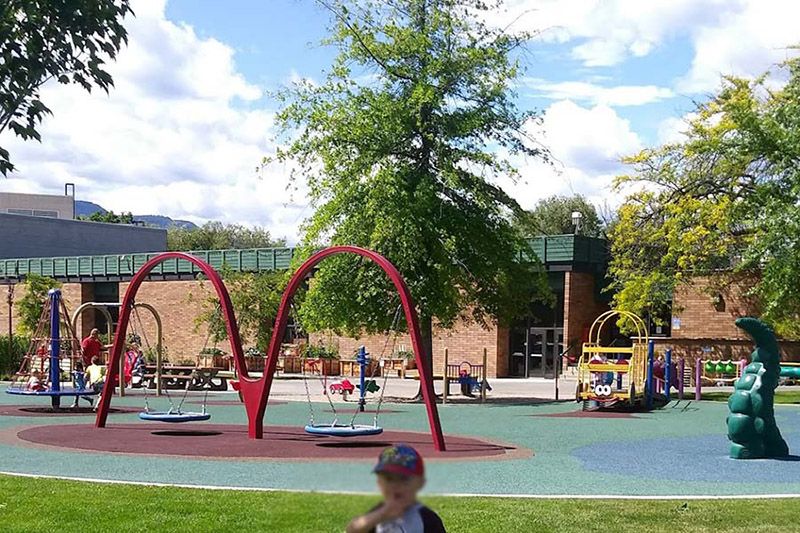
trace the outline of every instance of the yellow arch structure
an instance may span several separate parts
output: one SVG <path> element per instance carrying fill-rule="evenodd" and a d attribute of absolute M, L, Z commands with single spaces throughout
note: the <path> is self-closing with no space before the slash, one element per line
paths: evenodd
<path fill-rule="evenodd" d="M 649 337 L 646 324 L 640 317 L 630 312 L 619 310 L 609 310 L 597 317 L 590 328 L 588 342 L 583 343 L 581 356 L 578 367 L 578 384 L 576 392 L 576 401 L 595 401 L 601 404 L 612 404 L 623 401 L 632 406 L 644 398 Z M 633 324 L 636 334 L 632 336 L 632 347 L 620 347 L 602 346 L 601 335 L 604 327 L 610 319 L 626 318 Z"/>

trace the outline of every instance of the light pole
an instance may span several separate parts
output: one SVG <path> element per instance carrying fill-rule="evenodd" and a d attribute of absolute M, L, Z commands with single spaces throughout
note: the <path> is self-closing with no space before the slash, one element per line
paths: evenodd
<path fill-rule="evenodd" d="M 13 283 L 9 283 L 7 289 L 8 318 L 8 350 L 9 364 L 13 361 L 14 350 L 13 347 L 13 324 L 12 315 L 13 311 L 14 291 L 15 286 Z"/>
<path fill-rule="evenodd" d="M 574 226 L 574 234 L 577 235 L 579 234 L 581 228 L 583 215 L 580 211 L 573 211 L 571 214 L 572 225 Z"/>

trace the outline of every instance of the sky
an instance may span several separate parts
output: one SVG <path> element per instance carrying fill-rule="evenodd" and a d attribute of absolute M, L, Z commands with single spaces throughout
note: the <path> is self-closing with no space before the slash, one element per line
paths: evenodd
<path fill-rule="evenodd" d="M 22 141 L 5 132 L 0 137 L 0 145 L 10 150 L 17 172 L 0 181 L 0 191 L 61 194 L 64 182 L 75 182 L 78 199 L 92 201 L 114 211 L 164 215 L 201 223 L 211 220 L 267 227 L 275 236 L 297 241 L 301 222 L 313 212 L 301 183 L 290 183 L 288 167 L 274 163 L 258 171 L 262 158 L 276 151 L 274 116 L 279 104 L 269 95 L 299 78 L 322 79 L 337 51 L 318 43 L 325 37 L 330 17 L 312 0 L 132 0 L 136 17 L 125 20 L 130 42 L 109 69 L 116 83 L 109 94 L 54 83 L 44 86 L 41 97 L 53 112 L 41 126 L 42 142 Z M 538 138 L 554 156 L 554 165 L 522 158 L 514 159 L 521 179 L 499 183 L 526 209 L 552 194 L 582 193 L 600 208 L 618 205 L 621 199 L 610 188 L 613 177 L 626 171 L 619 159 L 643 148 L 678 139 L 694 103 L 709 97 L 719 86 L 722 75 L 755 76 L 797 53 L 788 47 L 799 43 L 800 2 L 785 0 L 506 0 L 505 9 L 491 12 L 488 22 L 538 34 L 520 58 L 525 71 L 516 84 L 520 109 L 540 111 L 543 121 Z"/>

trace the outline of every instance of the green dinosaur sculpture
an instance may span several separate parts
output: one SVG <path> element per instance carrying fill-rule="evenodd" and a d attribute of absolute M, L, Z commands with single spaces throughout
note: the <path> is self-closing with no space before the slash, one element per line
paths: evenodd
<path fill-rule="evenodd" d="M 788 447 L 781 435 L 775 421 L 774 412 L 774 394 L 780 377 L 780 353 L 777 341 L 773 332 L 769 326 L 757 319 L 749 317 L 736 319 L 736 326 L 748 333 L 755 342 L 756 348 L 752 353 L 752 361 L 743 371 L 741 377 L 735 382 L 735 390 L 728 402 L 730 413 L 727 419 L 728 437 L 731 442 L 730 457 L 736 459 L 746 459 L 772 457 L 783 457 L 789 455 Z"/>

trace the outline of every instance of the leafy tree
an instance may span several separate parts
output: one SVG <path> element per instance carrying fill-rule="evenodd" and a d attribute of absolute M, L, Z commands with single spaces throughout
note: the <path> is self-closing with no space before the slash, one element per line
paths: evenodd
<path fill-rule="evenodd" d="M 522 214 L 518 221 L 521 230 L 528 236 L 570 234 L 576 233 L 572 220 L 572 212 L 580 212 L 582 216 L 578 234 L 586 236 L 599 237 L 603 232 L 603 224 L 594 206 L 578 193 L 572 196 L 553 196 L 539 201 L 533 209 Z"/>
<path fill-rule="evenodd" d="M 529 137 L 525 126 L 537 116 L 517 109 L 512 88 L 520 70 L 512 55 L 529 36 L 510 34 L 485 26 L 479 18 L 498 3 L 478 0 L 368 0 L 364 1 L 328 0 L 318 2 L 333 15 L 328 44 L 338 47 L 339 54 L 323 83 L 299 82 L 285 93 L 286 103 L 278 117 L 279 126 L 293 135 L 276 160 L 297 162 L 298 172 L 306 176 L 316 210 L 305 226 L 300 259 L 317 246 L 345 244 L 360 245 L 385 255 L 403 273 L 418 306 L 427 357 L 431 357 L 432 323 L 450 326 L 459 318 L 483 323 L 494 319 L 505 321 L 526 311 L 532 298 L 550 294 L 539 264 L 517 260 L 527 244 L 509 220 L 521 207 L 492 181 L 496 176 L 517 174 L 504 155 L 518 153 L 547 160 L 547 152 Z M 399 301 L 393 288 L 379 268 L 350 256 L 337 256 L 322 263 L 310 285 L 300 316 L 306 329 L 352 333 L 387 330 Z"/>
<path fill-rule="evenodd" d="M 238 324 L 243 338 L 254 341 L 256 348 L 263 353 L 267 351 L 277 311 L 286 281 L 286 272 L 235 272 L 223 269 L 222 275 L 231 297 Z M 227 339 L 225 324 L 219 309 L 219 300 L 214 296 L 205 301 L 205 309 L 196 322 L 196 329 L 209 328 L 210 340 L 216 344 Z"/>
<path fill-rule="evenodd" d="M 53 78 L 62 84 L 77 83 L 90 92 L 94 86 L 107 91 L 113 84 L 112 78 L 105 69 L 106 61 L 114 59 L 128 37 L 121 22 L 130 11 L 129 0 L 4 0 L 0 5 L 0 133 L 8 128 L 21 138 L 41 140 L 36 127 L 50 110 L 40 99 L 40 87 Z M 8 151 L 0 147 L 0 172 L 5 175 L 14 168 Z"/>
<path fill-rule="evenodd" d="M 750 294 L 760 302 L 764 316 L 782 335 L 800 335 L 800 283 L 800 204 L 797 200 L 800 189 L 800 60 L 794 59 L 780 66 L 788 72 L 788 81 L 781 89 L 770 86 L 766 74 L 754 80 L 726 77 L 718 94 L 697 106 L 695 118 L 688 122 L 684 140 L 645 150 L 627 160 L 634 172 L 618 179 L 618 186 L 636 185 L 638 192 L 631 193 L 619 211 L 619 219 L 612 233 L 612 261 L 610 267 L 617 306 L 636 312 L 663 311 L 676 286 L 701 276 L 710 281 L 712 291 L 736 278 L 747 278 L 754 287 Z"/>
<path fill-rule="evenodd" d="M 17 300 L 16 305 L 19 322 L 17 328 L 21 334 L 29 336 L 34 334 L 43 311 L 44 306 L 49 290 L 55 288 L 60 288 L 61 284 L 54 279 L 33 273 L 28 273 L 23 284 L 26 290 L 23 296 Z"/>
<path fill-rule="evenodd" d="M 251 228 L 236 224 L 224 224 L 217 221 L 205 223 L 202 227 L 196 229 L 176 228 L 169 228 L 167 235 L 167 246 L 169 250 L 178 251 L 228 249 L 264 248 L 286 246 L 285 239 L 274 239 L 268 230 L 259 226 Z"/>
<path fill-rule="evenodd" d="M 86 220 L 96 222 L 119 224 L 133 224 L 135 220 L 131 212 L 116 214 L 112 211 L 103 212 L 97 211 L 86 217 L 78 217 L 82 220 Z"/>

